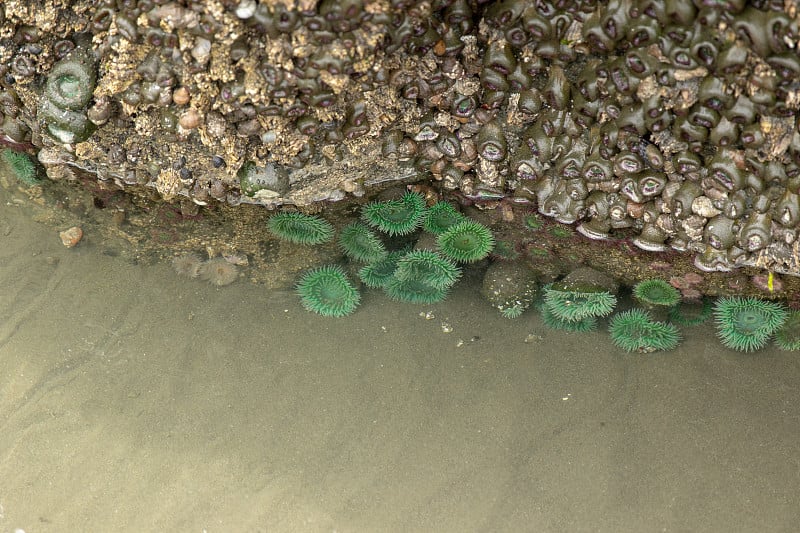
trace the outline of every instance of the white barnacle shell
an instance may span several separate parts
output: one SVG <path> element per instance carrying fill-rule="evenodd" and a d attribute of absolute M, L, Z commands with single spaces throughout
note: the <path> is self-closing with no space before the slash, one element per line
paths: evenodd
<path fill-rule="evenodd" d="M 711 198 L 704 195 L 695 198 L 692 202 L 691 208 L 693 213 L 706 218 L 711 218 L 721 213 L 721 210 L 715 207 Z"/>

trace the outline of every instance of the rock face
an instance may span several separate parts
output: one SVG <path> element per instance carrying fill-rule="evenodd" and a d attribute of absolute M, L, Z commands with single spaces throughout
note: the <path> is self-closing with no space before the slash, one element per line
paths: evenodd
<path fill-rule="evenodd" d="M 643 0 L 550 2 L 450 0 L 257 2 L 253 0 L 167 1 L 75 1 L 67 8 L 54 8 L 51 3 L 8 0 L 0 7 L 0 143 L 20 151 L 37 152 L 51 179 L 67 179 L 86 172 L 126 190 L 154 190 L 165 200 L 190 199 L 200 206 L 215 202 L 302 206 L 360 196 L 391 183 L 430 182 L 470 203 L 487 204 L 503 198 L 526 204 L 596 240 L 633 234 L 632 243 L 646 251 L 676 250 L 694 254 L 696 267 L 711 271 L 753 266 L 800 275 L 800 140 L 797 111 L 800 106 L 799 12 L 791 2 L 662 3 Z"/>

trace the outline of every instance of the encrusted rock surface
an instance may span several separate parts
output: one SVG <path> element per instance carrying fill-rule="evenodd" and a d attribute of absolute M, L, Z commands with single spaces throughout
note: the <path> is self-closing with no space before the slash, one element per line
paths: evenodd
<path fill-rule="evenodd" d="M 184 1 L 118 0 L 73 2 L 66 8 L 47 2 L 7 0 L 0 8 L 0 144 L 37 155 L 53 181 L 87 177 L 134 194 L 153 193 L 165 201 L 207 206 L 217 203 L 313 208 L 397 184 L 419 183 L 483 208 L 512 204 L 529 207 L 594 239 L 627 239 L 642 250 L 687 252 L 700 270 L 723 271 L 743 266 L 800 275 L 800 131 L 800 69 L 798 11 L 795 1 L 662 3 L 644 0 L 555 2 L 436 0 L 257 2 L 253 0 Z M 66 113 L 84 126 L 73 131 Z M 262 169 L 267 178 L 253 178 L 252 169 Z M 89 101 L 74 93 L 91 89 Z"/>

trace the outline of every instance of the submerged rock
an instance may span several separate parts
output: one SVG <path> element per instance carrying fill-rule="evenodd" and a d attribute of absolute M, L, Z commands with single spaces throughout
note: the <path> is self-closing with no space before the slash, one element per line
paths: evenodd
<path fill-rule="evenodd" d="M 522 261 L 498 261 L 491 264 L 484 275 L 481 291 L 482 296 L 505 316 L 509 318 L 515 318 L 531 305 L 536 297 L 538 290 L 536 277 L 533 271 Z"/>

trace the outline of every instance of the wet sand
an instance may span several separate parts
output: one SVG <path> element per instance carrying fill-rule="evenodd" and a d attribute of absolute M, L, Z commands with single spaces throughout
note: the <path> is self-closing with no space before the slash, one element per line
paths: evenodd
<path fill-rule="evenodd" d="M 711 326 L 683 330 L 687 338 L 677 351 L 654 355 L 624 354 L 613 347 L 605 331 L 571 335 L 546 329 L 533 311 L 509 321 L 490 309 L 467 281 L 442 305 L 418 306 L 390 302 L 379 292 L 366 292 L 358 312 L 344 319 L 326 319 L 303 311 L 293 293 L 269 292 L 244 280 L 223 288 L 177 276 L 168 266 L 137 266 L 107 255 L 89 239 L 71 251 L 62 247 L 55 230 L 31 221 L 20 208 L 0 204 L 0 531 L 266 531 L 285 532 L 433 531 L 638 532 L 661 531 L 796 531 L 800 511 L 800 356 L 771 349 L 748 355 L 725 350 L 714 338 Z"/>

